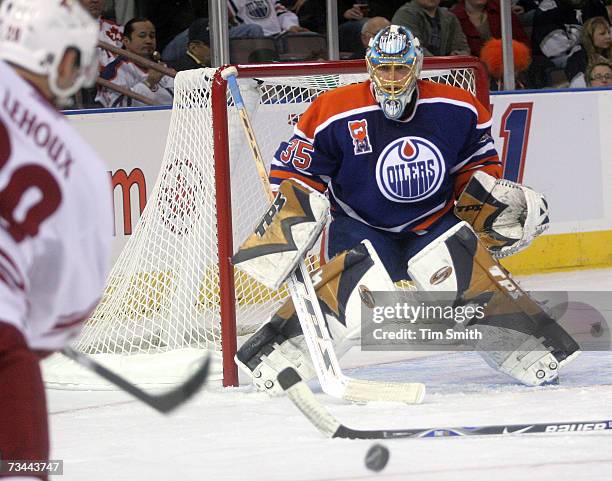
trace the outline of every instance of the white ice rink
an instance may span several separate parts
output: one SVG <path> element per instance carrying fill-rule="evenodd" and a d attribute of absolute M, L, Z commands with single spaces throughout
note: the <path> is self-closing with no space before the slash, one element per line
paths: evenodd
<path fill-rule="evenodd" d="M 120 392 L 94 392 L 48 391 L 52 438 L 52 459 L 64 459 L 64 475 L 57 481 L 206 481 L 239 480 L 291 481 L 406 480 L 431 481 L 547 481 L 612 481 L 612 432 L 452 438 L 404 439 L 384 442 L 391 452 L 389 464 L 378 474 L 364 467 L 364 456 L 372 441 L 325 440 L 286 398 L 270 399 L 246 386 L 234 389 L 209 387 L 182 408 L 165 417 Z M 595 420 L 612 418 L 612 352 L 585 352 L 562 372 L 561 385 L 541 388 L 526 388 L 491 370 L 475 353 L 440 354 L 409 359 L 410 353 L 396 354 L 392 363 L 389 354 L 351 353 L 343 362 L 352 376 L 372 379 L 425 382 L 429 391 L 422 405 L 379 404 L 363 406 L 344 404 L 320 393 L 316 395 L 344 424 L 361 429 L 398 428 Z M 525 277 L 521 285 L 528 290 L 612 290 L 612 269 Z"/>

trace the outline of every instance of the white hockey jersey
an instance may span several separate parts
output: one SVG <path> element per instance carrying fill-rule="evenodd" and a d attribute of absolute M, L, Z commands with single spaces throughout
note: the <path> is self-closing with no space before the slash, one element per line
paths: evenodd
<path fill-rule="evenodd" d="M 108 43 L 118 48 L 122 48 L 123 44 L 122 37 L 123 39 L 123 26 L 119 25 L 111 20 L 100 18 L 99 21 L 99 35 L 98 39 L 103 42 Z M 98 47 L 98 54 L 100 69 L 101 70 L 117 58 L 116 56 L 107 50 L 102 48 Z"/>
<path fill-rule="evenodd" d="M 256 24 L 262 27 L 264 35 L 268 36 L 273 35 L 277 35 L 293 26 L 299 26 L 299 21 L 297 15 L 285 7 L 280 0 L 228 0 L 228 6 L 231 13 L 238 23 L 252 24 Z"/>
<path fill-rule="evenodd" d="M 148 75 L 148 71 L 127 59 L 123 57 L 119 57 L 104 68 L 100 75 L 100 77 L 118 85 L 129 89 L 152 100 L 156 105 L 171 105 L 173 101 L 174 83 L 174 79 L 164 75 L 153 91 L 146 86 L 144 82 Z M 144 105 L 143 103 L 110 89 L 104 88 L 99 88 L 95 99 L 105 107 L 117 107 L 140 106 Z"/>
<path fill-rule="evenodd" d="M 0 60 L 0 320 L 16 326 L 24 335 L 30 348 L 40 350 L 56 350 L 67 344 L 79 333 L 82 323 L 90 314 L 101 296 L 108 270 L 113 220 L 110 180 L 106 167 L 96 153 L 79 137 L 63 115 L 56 111 L 33 86 L 21 79 L 10 66 Z"/>

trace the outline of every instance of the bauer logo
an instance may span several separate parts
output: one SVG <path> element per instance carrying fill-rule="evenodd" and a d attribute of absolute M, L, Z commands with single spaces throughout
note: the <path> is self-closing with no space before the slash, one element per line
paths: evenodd
<path fill-rule="evenodd" d="M 386 198 L 395 202 L 416 202 L 429 197 L 439 189 L 442 183 L 446 169 L 442 155 L 436 146 L 428 140 L 418 137 L 405 137 L 396 140 L 387 146 L 379 157 L 376 169 L 376 178 L 379 189 Z"/>
<path fill-rule="evenodd" d="M 576 423 L 566 424 L 550 425 L 546 427 L 545 432 L 563 432 L 586 431 L 593 431 L 604 430 L 608 429 L 608 424 L 605 422 L 601 422 L 597 423 Z"/>

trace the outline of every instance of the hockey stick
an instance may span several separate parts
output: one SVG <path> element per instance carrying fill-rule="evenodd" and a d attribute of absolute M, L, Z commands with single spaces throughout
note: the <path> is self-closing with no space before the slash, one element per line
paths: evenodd
<path fill-rule="evenodd" d="M 287 285 L 319 380 L 323 391 L 331 396 L 357 402 L 378 401 L 390 401 L 410 403 L 421 403 L 425 393 L 425 386 L 420 383 L 401 383 L 368 381 L 349 378 L 342 373 L 325 320 L 310 276 L 303 260 L 301 260 L 297 268 L 287 279 Z M 220 75 L 226 79 L 240 117 L 245 134 L 256 165 L 259 177 L 270 200 L 275 198 L 271 190 L 264 162 L 236 79 L 237 71 L 235 67 L 228 67 Z"/>
<path fill-rule="evenodd" d="M 490 435 L 512 435 L 538 433 L 564 433 L 592 431 L 612 430 L 612 420 L 544 423 L 501 425 L 490 425 L 475 427 L 464 426 L 460 427 L 363 430 L 350 428 L 339 422 L 316 398 L 308 386 L 293 368 L 287 368 L 278 375 L 278 381 L 293 403 L 318 430 L 327 437 L 332 438 L 359 439 L 386 439 Z"/>
<path fill-rule="evenodd" d="M 208 376 L 210 361 L 210 356 L 206 356 L 200 367 L 184 382 L 173 390 L 157 395 L 150 394 L 98 363 L 88 356 L 70 347 L 67 347 L 61 350 L 62 354 L 76 362 L 82 366 L 94 372 L 100 376 L 154 409 L 162 413 L 169 413 L 192 397 L 205 383 Z"/>

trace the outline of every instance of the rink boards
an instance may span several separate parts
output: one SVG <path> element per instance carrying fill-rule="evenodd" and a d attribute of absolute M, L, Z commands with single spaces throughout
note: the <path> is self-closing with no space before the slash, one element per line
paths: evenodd
<path fill-rule="evenodd" d="M 504 166 L 504 177 L 521 182 L 546 194 L 551 208 L 551 227 L 547 234 L 536 240 L 529 249 L 503 262 L 515 274 L 612 266 L 612 94 L 612 90 L 599 90 L 533 91 L 508 94 L 492 94 L 493 121 L 492 134 Z M 107 161 L 114 189 L 115 215 L 115 258 L 133 231 L 156 179 L 164 152 L 171 110 L 167 107 L 147 108 L 70 112 L 70 121 Z"/>

